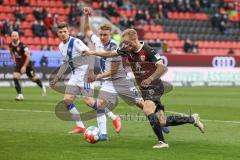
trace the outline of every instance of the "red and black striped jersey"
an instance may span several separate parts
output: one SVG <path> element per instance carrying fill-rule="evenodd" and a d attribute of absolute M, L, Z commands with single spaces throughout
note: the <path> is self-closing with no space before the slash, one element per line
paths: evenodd
<path fill-rule="evenodd" d="M 26 54 L 30 53 L 30 52 L 28 48 L 24 43 L 20 42 L 18 43 L 20 44 L 16 45 L 16 46 L 11 43 L 9 45 L 11 55 L 15 58 L 16 62 L 16 66 L 22 66 L 24 63 L 26 59 Z"/>
<path fill-rule="evenodd" d="M 160 55 L 151 47 L 143 42 L 140 43 L 142 43 L 142 47 L 136 52 L 120 54 L 123 56 L 127 57 L 128 63 L 130 64 L 132 71 L 133 72 L 138 85 L 140 86 L 141 82 L 145 79 L 152 75 L 155 71 L 157 69 L 156 65 L 161 59 Z"/>

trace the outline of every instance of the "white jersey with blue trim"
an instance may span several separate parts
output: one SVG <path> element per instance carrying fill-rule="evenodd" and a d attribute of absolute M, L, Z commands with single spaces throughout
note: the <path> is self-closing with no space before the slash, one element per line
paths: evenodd
<path fill-rule="evenodd" d="M 84 78 L 87 73 L 88 69 L 88 65 L 89 57 L 87 56 L 82 56 L 82 52 L 90 49 L 79 39 L 75 38 L 70 36 L 70 37 L 67 43 L 65 43 L 61 42 L 59 45 L 59 49 L 61 54 L 64 61 L 68 62 L 68 63 L 72 70 L 72 72 L 74 67 L 74 74 L 78 74 L 81 78 L 83 81 L 83 76 Z M 74 38 L 74 40 L 71 47 L 68 46 L 72 44 L 71 43 L 70 41 Z M 71 49 L 72 50 L 68 51 L 70 47 Z"/>
<path fill-rule="evenodd" d="M 82 52 L 85 50 L 89 50 L 89 48 L 79 39 L 75 38 L 73 45 L 72 54 L 72 58 L 79 57 L 77 56 L 82 56 Z M 65 43 L 61 42 L 59 45 L 59 49 L 64 60 L 68 61 L 69 58 L 68 57 L 67 52 L 70 40 L 75 37 L 71 37 L 71 35 L 67 43 Z M 85 57 L 87 56 L 83 56 L 83 58 Z"/>
<path fill-rule="evenodd" d="M 122 64 L 122 57 L 120 56 L 116 56 L 112 57 L 108 57 L 108 58 L 97 57 L 100 58 L 100 67 L 102 72 L 104 72 L 108 71 L 111 67 L 112 62 L 120 62 L 120 64 L 118 68 L 118 72 L 112 76 L 111 79 L 121 78 L 122 77 L 126 77 L 126 74 Z M 105 50 L 109 51 L 112 50 L 116 50 L 117 48 L 117 43 L 113 40 L 111 39 L 107 46 L 104 46 L 101 41 L 99 37 L 94 34 L 91 35 L 91 40 L 95 47 L 96 52 L 97 51 L 101 51 Z M 110 77 L 107 77 L 103 79 L 109 79 Z"/>

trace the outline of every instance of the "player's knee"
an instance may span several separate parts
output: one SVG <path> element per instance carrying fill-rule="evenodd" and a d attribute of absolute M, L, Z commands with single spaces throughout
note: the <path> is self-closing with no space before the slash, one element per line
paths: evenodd
<path fill-rule="evenodd" d="M 166 117 L 163 111 L 164 110 L 160 110 L 156 112 L 156 114 L 158 118 L 159 122 L 161 126 L 165 126 L 166 124 Z"/>
<path fill-rule="evenodd" d="M 65 95 L 63 100 L 65 105 L 67 106 L 67 105 L 71 104 L 74 100 L 75 96 L 73 95 Z"/>
<path fill-rule="evenodd" d="M 93 106 L 94 100 L 92 97 L 85 97 L 84 100 L 85 104 L 91 107 Z"/>
<path fill-rule="evenodd" d="M 154 113 L 156 107 L 154 103 L 155 102 L 149 101 L 151 100 L 146 100 L 144 103 L 144 105 L 143 110 L 146 115 L 150 115 L 150 114 Z"/>
<path fill-rule="evenodd" d="M 100 109 L 104 109 L 106 105 L 107 101 L 106 103 L 106 100 L 102 99 L 98 99 L 97 102 L 98 106 L 97 104 L 99 110 Z"/>
<path fill-rule="evenodd" d="M 13 78 L 13 81 L 16 82 L 20 79 L 17 78 Z"/>
<path fill-rule="evenodd" d="M 20 74 L 18 73 L 14 73 L 13 75 L 13 79 L 17 79 L 18 80 L 20 78 Z"/>

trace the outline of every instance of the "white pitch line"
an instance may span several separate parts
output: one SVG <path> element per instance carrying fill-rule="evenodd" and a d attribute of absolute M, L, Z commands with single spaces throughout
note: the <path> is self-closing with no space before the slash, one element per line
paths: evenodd
<path fill-rule="evenodd" d="M 13 112 L 18 112 L 33 113 L 52 113 L 52 114 L 56 112 L 45 110 L 47 111 L 41 110 L 31 110 L 15 109 L 1 109 L 0 107 L 0 111 Z M 202 119 L 202 121 L 209 122 L 224 123 L 240 124 L 240 121 L 228 121 L 220 120 L 216 120 Z M 189 115 L 187 114 L 173 111 L 167 111 L 169 113 L 182 115 L 187 116 Z M 140 118 L 144 118 L 146 116 L 139 116 Z M 124 116 L 123 114 L 122 116 Z"/>
<path fill-rule="evenodd" d="M 26 112 L 35 113 L 55 113 L 53 111 L 49 111 L 39 110 L 29 110 L 15 109 L 0 109 L 0 111 L 14 112 L 24 112 L 28 113 Z"/>

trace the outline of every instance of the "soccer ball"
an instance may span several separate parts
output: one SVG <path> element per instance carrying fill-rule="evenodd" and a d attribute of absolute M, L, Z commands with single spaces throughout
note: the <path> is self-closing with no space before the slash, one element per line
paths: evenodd
<path fill-rule="evenodd" d="M 90 143 L 94 143 L 98 142 L 99 138 L 99 135 L 100 133 L 98 128 L 94 126 L 89 126 L 91 127 L 88 127 L 84 133 L 84 138 Z"/>

